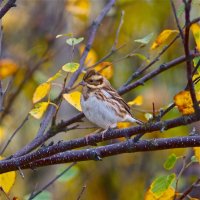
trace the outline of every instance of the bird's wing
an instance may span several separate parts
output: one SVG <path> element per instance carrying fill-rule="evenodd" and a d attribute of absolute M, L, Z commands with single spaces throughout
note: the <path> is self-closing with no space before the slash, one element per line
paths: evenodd
<path fill-rule="evenodd" d="M 107 84 L 103 91 L 104 95 L 108 98 L 116 99 L 124 108 L 132 117 L 131 111 L 130 113 L 130 107 L 128 105 L 123 99 L 117 92 L 110 84 Z"/>

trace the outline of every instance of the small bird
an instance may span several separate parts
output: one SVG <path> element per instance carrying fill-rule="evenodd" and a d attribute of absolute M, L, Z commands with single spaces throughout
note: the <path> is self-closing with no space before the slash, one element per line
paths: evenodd
<path fill-rule="evenodd" d="M 127 104 L 117 92 L 111 85 L 109 81 L 103 76 L 99 73 L 92 69 L 87 71 L 83 78 L 83 81 L 79 84 L 83 86 L 81 98 L 81 104 L 82 110 L 88 120 L 105 130 L 116 127 L 118 122 L 128 121 L 134 123 L 143 124 L 142 122 L 132 117 L 130 110 L 130 108 Z"/>

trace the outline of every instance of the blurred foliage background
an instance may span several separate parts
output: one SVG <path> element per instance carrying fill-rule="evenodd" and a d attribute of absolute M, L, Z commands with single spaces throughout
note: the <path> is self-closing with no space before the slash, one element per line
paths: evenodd
<path fill-rule="evenodd" d="M 64 33 L 71 33 L 76 37 L 84 37 L 83 44 L 87 42 L 88 30 L 92 22 L 102 9 L 107 1 L 87 0 L 31 0 L 17 1 L 17 7 L 8 12 L 3 19 L 3 35 L 2 58 L 12 59 L 19 67 L 17 72 L 13 79 L 6 101 L 9 109 L 6 115 L 1 117 L 1 127 L 2 131 L 0 143 L 1 147 L 26 116 L 32 107 L 32 96 L 37 85 L 45 81 L 71 59 L 71 48 L 67 46 L 64 37 L 56 39 L 56 35 Z M 179 149 L 154 152 L 127 154 L 107 158 L 100 162 L 89 161 L 80 163 L 68 172 L 66 179 L 58 181 L 52 185 L 48 189 L 52 195 L 52 199 L 76 199 L 85 184 L 86 188 L 82 199 L 100 199 L 139 200 L 144 198 L 145 192 L 154 178 L 158 175 L 166 173 L 162 166 L 170 152 L 174 152 L 178 155 L 187 155 L 191 153 L 186 150 Z M 146 61 L 134 56 L 124 58 L 131 52 L 143 54 L 151 61 L 162 48 L 155 50 L 150 50 L 151 43 L 142 48 L 134 40 L 144 37 L 150 33 L 154 34 L 152 42 L 161 31 L 167 29 L 177 29 L 171 7 L 170 1 L 158 0 L 118 0 L 99 28 L 93 46 L 93 59 L 97 61 L 108 53 L 113 45 L 122 10 L 125 11 L 124 21 L 117 46 L 126 45 L 106 60 L 114 64 L 113 75 L 110 81 L 115 88 L 119 88 L 128 78 L 134 72 L 140 67 L 147 65 Z M 186 84 L 185 67 L 180 65 L 163 73 L 125 95 L 124 98 L 128 101 L 134 99 L 137 95 L 142 95 L 144 99 L 143 105 L 132 109 L 136 117 L 145 121 L 144 112 L 152 112 L 152 102 L 158 110 L 172 103 L 174 95 L 185 88 Z M 64 165 L 24 171 L 25 176 L 24 180 L 19 174 L 10 195 L 21 198 L 33 191 L 35 187 L 39 188 L 55 176 L 60 167 L 68 166 Z M 30 117 L 28 121 L 12 141 L 3 156 L 11 155 L 33 139 L 39 127 L 39 121 Z M 152 68 L 156 68 L 161 64 L 183 55 L 182 41 L 178 40 L 160 59 Z M 163 133 L 159 132 L 145 136 L 149 138 L 166 137 L 188 135 L 189 127 L 179 127 Z M 67 103 L 63 102 L 59 114 L 59 120 L 66 120 L 78 112 Z M 58 135 L 55 140 L 77 138 L 91 132 L 91 130 L 80 130 Z M 188 171 L 181 181 L 181 187 L 185 187 L 192 181 L 186 177 L 200 173 L 195 166 L 192 171 Z M 191 19 L 197 17 L 200 11 L 200 2 L 197 0 L 192 3 Z M 80 44 L 75 49 L 73 61 L 78 62 L 80 58 Z M 164 117 L 168 119 L 179 115 L 178 111 L 175 109 Z M 182 0 L 175 0 L 176 7 L 180 8 Z M 51 95 L 53 99 L 58 92 L 56 86 Z M 179 17 L 182 27 L 184 24 L 184 14 Z M 9 79 L 4 79 L 3 84 L 5 88 Z M 191 47 L 195 46 L 192 40 Z M 108 141 L 112 143 L 117 141 Z"/>

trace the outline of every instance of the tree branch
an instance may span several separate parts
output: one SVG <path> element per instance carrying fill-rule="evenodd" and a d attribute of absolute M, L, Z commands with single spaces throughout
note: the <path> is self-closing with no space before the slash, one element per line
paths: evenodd
<path fill-rule="evenodd" d="M 76 150 L 68 151 L 56 154 L 52 156 L 31 162 L 26 162 L 26 156 L 21 157 L 9 160 L 5 160 L 0 162 L 0 173 L 4 173 L 9 171 L 18 170 L 18 166 L 22 169 L 33 168 L 50 165 L 80 161 L 93 160 L 95 161 L 103 159 L 102 158 L 111 156 L 124 153 L 142 152 L 147 151 L 153 151 L 169 149 L 178 148 L 185 148 L 199 146 L 200 144 L 200 136 L 187 136 L 183 137 L 165 138 L 159 139 L 145 140 L 141 140 L 135 144 L 134 139 L 130 139 L 124 142 L 112 144 L 105 146 L 93 148 L 82 150 Z"/>
<path fill-rule="evenodd" d="M 4 6 L 0 11 L 0 19 L 10 10 L 8 9 L 12 9 L 11 8 L 16 6 L 15 2 L 16 4 L 16 0 L 8 0 L 6 4 Z"/>

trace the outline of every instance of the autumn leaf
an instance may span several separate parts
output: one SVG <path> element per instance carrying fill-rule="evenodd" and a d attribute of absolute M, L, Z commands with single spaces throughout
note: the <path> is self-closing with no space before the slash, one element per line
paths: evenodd
<path fill-rule="evenodd" d="M 5 136 L 5 130 L 3 126 L 0 126 L 0 144 L 2 142 Z"/>
<path fill-rule="evenodd" d="M 200 51 L 200 25 L 197 23 L 191 25 L 191 30 L 193 34 L 197 47 L 198 51 Z"/>
<path fill-rule="evenodd" d="M 127 122 L 119 122 L 118 121 L 117 126 L 119 129 L 127 128 L 133 125 L 131 124 L 133 123 Z"/>
<path fill-rule="evenodd" d="M 49 103 L 50 102 L 42 102 L 35 104 L 34 108 L 29 112 L 34 118 L 39 119 L 43 116 L 48 107 Z"/>
<path fill-rule="evenodd" d="M 162 31 L 158 36 L 154 42 L 151 47 L 152 50 L 156 49 L 156 48 L 165 43 L 166 43 L 170 36 L 175 33 L 180 33 L 176 30 L 171 30 L 167 29 L 167 30 Z"/>
<path fill-rule="evenodd" d="M 11 190 L 11 189 L 14 183 L 15 183 L 16 177 L 16 172 L 14 171 L 10 171 L 12 172 L 8 172 L 6 173 L 0 174 L 0 186 L 6 194 L 7 193 Z M 1 160 L 4 158 L 0 156 L 0 160 Z"/>
<path fill-rule="evenodd" d="M 62 76 L 62 70 L 59 70 L 58 72 L 47 80 L 47 82 L 51 82 Z"/>
<path fill-rule="evenodd" d="M 69 12 L 80 19 L 84 20 L 87 19 L 90 13 L 91 7 L 90 1 L 88 0 L 69 0 L 68 2 L 67 0 L 66 8 L 68 12 Z"/>
<path fill-rule="evenodd" d="M 194 154 L 197 161 L 198 159 L 199 164 L 200 162 L 200 147 L 195 147 L 193 148 L 194 152 Z"/>
<path fill-rule="evenodd" d="M 18 67 L 18 65 L 13 61 L 9 59 L 3 59 L 1 60 L 0 61 L 0 80 L 12 75 L 17 71 Z"/>
<path fill-rule="evenodd" d="M 144 200 L 174 200 L 175 191 L 174 188 L 170 187 L 159 197 L 156 197 L 152 191 L 151 190 L 150 188 L 147 192 L 146 192 Z"/>
<path fill-rule="evenodd" d="M 139 106 L 142 105 L 143 101 L 143 97 L 141 95 L 137 96 L 134 100 L 128 102 L 128 105 L 131 106 L 135 105 Z"/>
<path fill-rule="evenodd" d="M 100 73 L 101 74 L 108 79 L 110 79 L 113 75 L 113 64 L 110 62 L 103 62 L 101 63 L 94 68 L 94 69 Z"/>
<path fill-rule="evenodd" d="M 85 66 L 89 66 L 94 65 L 97 61 L 97 55 L 94 49 L 90 49 L 90 51 L 89 51 L 87 56 L 85 60 Z M 81 44 L 79 48 L 80 55 L 81 54 L 82 54 L 85 48 L 85 45 Z"/>
<path fill-rule="evenodd" d="M 63 98 L 70 104 L 77 109 L 77 110 L 82 111 L 82 109 L 80 103 L 81 93 L 77 91 L 67 94 L 63 94 Z"/>
<path fill-rule="evenodd" d="M 166 191 L 170 188 L 170 186 L 175 178 L 177 176 L 174 174 L 169 174 L 171 175 L 161 176 L 160 176 L 153 181 L 150 187 L 150 191 L 152 192 L 154 197 L 158 199 L 161 198 Z"/>
<path fill-rule="evenodd" d="M 36 89 L 33 95 L 32 101 L 34 102 L 32 103 L 36 103 L 45 97 L 49 92 L 51 88 L 51 83 L 47 82 L 40 84 Z"/>
<path fill-rule="evenodd" d="M 62 65 L 62 70 L 66 72 L 71 72 L 72 73 L 76 71 L 79 67 L 79 63 L 69 63 L 65 64 L 63 67 Z"/>
<path fill-rule="evenodd" d="M 184 115 L 186 115 L 194 113 L 193 103 L 191 98 L 190 93 L 189 91 L 182 91 L 180 92 L 174 96 L 174 102 L 175 104 L 178 108 L 180 112 Z M 197 100 L 199 101 L 200 99 L 200 93 L 196 93 Z"/>

